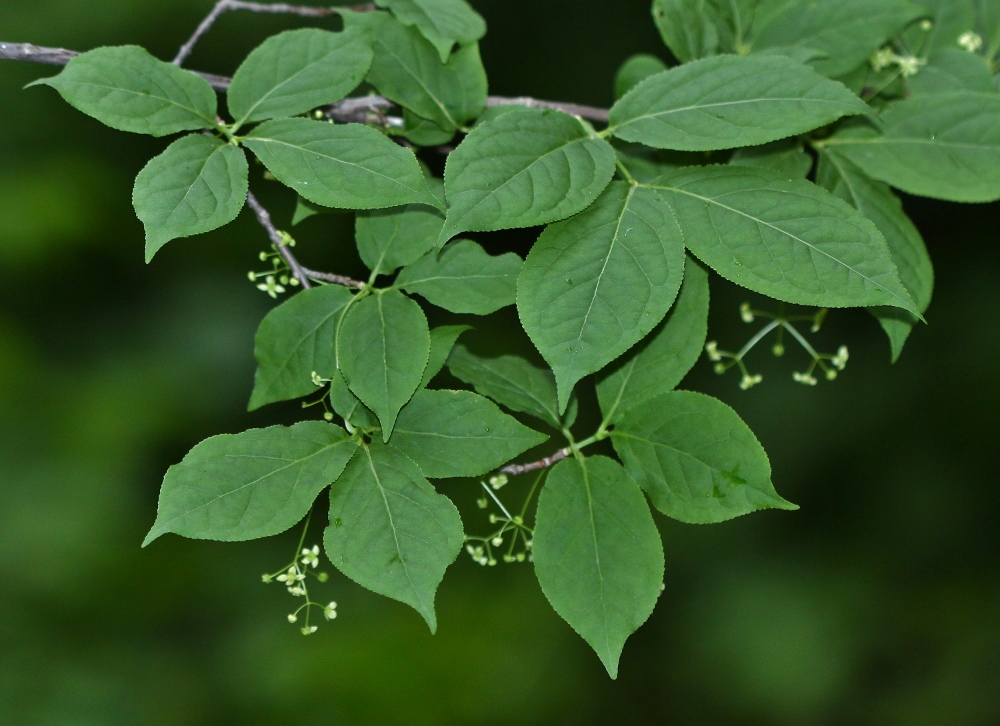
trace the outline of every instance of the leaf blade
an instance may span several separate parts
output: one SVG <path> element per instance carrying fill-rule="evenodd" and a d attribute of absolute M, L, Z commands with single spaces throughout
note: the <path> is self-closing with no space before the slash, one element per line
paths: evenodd
<path fill-rule="evenodd" d="M 670 313 L 647 338 L 600 374 L 597 381 L 597 394 L 605 423 L 617 423 L 629 410 L 642 403 L 674 389 L 700 358 L 707 334 L 709 303 L 708 273 L 690 258 L 685 265 L 684 279 L 677 300 Z"/>
<path fill-rule="evenodd" d="M 305 516 L 319 492 L 338 478 L 357 446 L 340 427 L 321 422 L 303 422 L 287 428 L 280 426 L 212 437 L 195 446 L 180 463 L 171 467 L 164 478 L 156 521 L 143 543 L 144 547 L 164 533 L 173 532 L 190 538 L 241 541 L 277 534 L 288 529 Z"/>
<path fill-rule="evenodd" d="M 871 114 L 871 108 L 840 83 L 825 78 L 809 68 L 781 56 L 718 56 L 697 61 L 651 76 L 638 84 L 615 104 L 610 111 L 610 132 L 621 139 L 659 148 L 686 151 L 704 151 L 758 145 L 813 130 L 848 115 Z"/>
<path fill-rule="evenodd" d="M 348 28 L 338 34 L 311 27 L 283 32 L 270 37 L 249 54 L 236 71 L 227 92 L 228 108 L 238 127 L 250 122 L 280 117 L 290 117 L 342 99 L 362 82 L 371 64 L 373 53 L 368 38 L 360 29 Z"/>
<path fill-rule="evenodd" d="M 467 231 L 491 231 L 540 225 L 570 216 L 587 207 L 610 182 L 615 166 L 614 150 L 605 140 L 593 137 L 578 119 L 560 112 L 525 108 L 512 108 L 476 126 L 446 160 L 445 187 L 449 208 L 441 241 Z"/>
<path fill-rule="evenodd" d="M 157 251 L 170 240 L 209 232 L 233 221 L 238 215 L 246 200 L 248 187 L 248 167 L 244 151 L 210 136 L 191 134 L 175 141 L 161 154 L 151 160 L 137 176 L 132 193 L 133 207 L 144 226 L 146 237 L 146 262 L 150 261 Z"/>
<path fill-rule="evenodd" d="M 262 321 L 255 337 L 255 356 L 258 365 L 248 409 L 252 411 L 269 403 L 297 398 L 314 392 L 317 388 L 310 378 L 313 370 L 324 378 L 332 378 L 337 371 L 336 348 L 337 329 L 344 311 L 354 297 L 345 287 L 326 285 L 302 291 L 269 312 Z"/>
<path fill-rule="evenodd" d="M 47 85 L 55 88 L 67 102 L 82 112 L 117 130 L 163 136 L 183 131 L 216 128 L 217 101 L 215 92 L 206 80 L 190 72 L 155 58 L 139 46 L 126 45 L 100 48 L 75 56 L 58 75 L 33 82 L 28 86 Z"/>
<path fill-rule="evenodd" d="M 413 462 L 392 447 L 375 442 L 359 449 L 330 493 L 330 525 L 324 533 L 324 545 L 331 562 L 345 575 L 367 589 L 410 605 L 425 619 L 432 633 L 436 630 L 434 597 L 445 571 L 458 555 L 463 541 L 463 528 L 459 512 L 447 497 L 437 493 Z"/>
<path fill-rule="evenodd" d="M 338 365 L 351 391 L 378 417 L 383 429 L 383 440 L 388 441 L 399 411 L 416 391 L 422 379 L 429 355 L 430 339 L 428 324 L 418 304 L 397 291 L 388 290 L 365 298 L 355 303 L 346 311 L 336 340 Z"/>
<path fill-rule="evenodd" d="M 518 281 L 518 311 L 525 331 L 556 374 L 560 410 L 564 410 L 573 387 L 583 376 L 596 372 L 629 349 L 657 325 L 670 308 L 680 287 L 684 264 L 684 242 L 669 207 L 651 190 L 614 181 L 589 209 L 575 217 L 546 228 L 530 252 Z"/>
<path fill-rule="evenodd" d="M 423 297 L 433 304 L 455 313 L 487 315 L 515 303 L 517 277 L 523 265 L 521 258 L 513 252 L 491 257 L 479 244 L 469 240 L 457 240 L 448 244 L 440 253 L 432 251 L 404 269 L 396 279 L 395 286 Z"/>
<path fill-rule="evenodd" d="M 404 205 L 416 202 L 438 207 L 439 203 L 428 190 L 423 174 L 413 153 L 397 145 L 376 130 L 359 124 L 337 125 L 301 118 L 266 121 L 242 139 L 274 176 L 308 200 L 326 206 L 353 209 L 377 209 Z"/>
<path fill-rule="evenodd" d="M 913 311 L 913 303 L 899 280 L 886 244 L 876 227 L 851 207 L 808 181 L 793 179 L 764 168 L 727 166 L 689 168 L 668 174 L 649 185 L 662 190 L 673 209 L 692 253 L 727 279 L 762 294 L 791 303 L 824 307 L 861 307 L 873 305 L 890 305 Z"/>
<path fill-rule="evenodd" d="M 617 678 L 619 660 L 626 638 L 648 619 L 660 594 L 664 571 L 664 555 L 658 531 L 640 489 L 620 465 L 605 456 L 564 460 L 552 469 L 539 496 L 533 545 L 535 571 L 543 591 L 552 606 L 594 649 L 612 678 Z"/>
<path fill-rule="evenodd" d="M 733 410 L 718 400 L 705 395 L 686 391 L 673 391 L 633 408 L 612 432 L 612 440 L 628 471 L 649 495 L 655 507 L 666 515 L 683 522 L 698 524 L 722 522 L 760 509 L 773 508 L 792 510 L 798 508 L 782 498 L 774 491 L 767 455 L 751 431 Z"/>

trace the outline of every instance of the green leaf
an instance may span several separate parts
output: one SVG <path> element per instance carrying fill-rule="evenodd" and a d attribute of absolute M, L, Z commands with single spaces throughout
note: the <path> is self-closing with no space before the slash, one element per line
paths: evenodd
<path fill-rule="evenodd" d="M 324 533 L 324 545 L 331 562 L 345 575 L 367 589 L 410 605 L 418 611 L 433 632 L 437 629 L 433 598 L 446 569 L 457 557 L 463 542 L 463 527 L 459 512 L 448 498 L 436 492 L 412 460 L 391 447 L 374 442 L 359 449 L 330 493 L 330 525 Z"/>
<path fill-rule="evenodd" d="M 579 119 L 562 112 L 527 108 L 512 108 L 488 121 L 477 125 L 446 160 L 445 187 L 449 208 L 442 239 L 448 239 L 464 231 L 488 231 L 535 226 L 566 218 L 589 206 L 611 180 L 615 166 L 615 152 L 605 140 L 595 137 Z"/>
<path fill-rule="evenodd" d="M 961 49 L 939 50 L 930 56 L 926 65 L 920 69 L 918 73 L 907 80 L 907 85 L 911 95 L 916 96 L 934 93 L 949 93 L 957 91 L 973 91 L 985 93 L 996 94 L 997 90 L 988 62 L 981 56 Z"/>
<path fill-rule="evenodd" d="M 379 209 L 417 202 L 436 206 L 440 204 L 428 189 L 423 173 L 412 152 L 396 144 L 375 129 L 357 124 L 336 125 L 324 122 L 299 118 L 264 122 L 243 139 L 243 143 L 252 150 L 273 175 L 308 200 L 321 205 L 353 209 Z"/>
<path fill-rule="evenodd" d="M 430 330 L 430 345 L 428 363 L 423 375 L 419 388 L 426 388 L 434 377 L 443 369 L 454 346 L 459 336 L 472 328 L 466 325 L 449 325 L 434 328 Z"/>
<path fill-rule="evenodd" d="M 782 4 L 782 11 L 758 30 L 753 47 L 754 52 L 798 52 L 807 51 L 821 55 L 812 64 L 818 72 L 831 77 L 843 75 L 867 60 L 884 44 L 925 12 L 922 8 L 904 0 L 794 0 Z"/>
<path fill-rule="evenodd" d="M 208 232 L 229 223 L 238 215 L 246 200 L 248 185 L 248 167 L 244 151 L 210 136 L 192 134 L 177 140 L 145 166 L 136 178 L 132 195 L 134 210 L 146 229 L 146 262 L 164 245 L 174 239 Z"/>
<path fill-rule="evenodd" d="M 480 476 L 505 464 L 523 452 L 546 441 L 548 437 L 525 426 L 503 412 L 489 399 L 468 391 L 420 390 L 400 412 L 390 444 L 411 458 L 427 478 L 466 477 Z"/>
<path fill-rule="evenodd" d="M 255 338 L 255 356 L 258 365 L 253 390 L 248 409 L 254 410 L 269 403 L 297 398 L 318 391 L 311 379 L 314 371 L 324 378 L 331 378 L 337 370 L 335 345 L 343 311 L 352 302 L 353 294 L 345 288 L 333 284 L 305 290 L 295 295 L 271 311 L 261 322 Z"/>
<path fill-rule="evenodd" d="M 639 487 L 620 465 L 609 458 L 598 457 L 564 460 L 552 469 L 539 496 L 533 544 L 535 571 L 543 591 L 552 606 L 595 651 L 613 679 L 617 677 L 619 660 L 626 639 L 648 619 L 660 594 L 664 572 L 664 555 L 658 531 Z"/>
<path fill-rule="evenodd" d="M 994 0 L 977 0 L 976 8 L 979 21 L 978 28 L 983 35 L 985 42 L 985 56 L 994 60 L 1000 50 L 1000 4 Z"/>
<path fill-rule="evenodd" d="M 444 223 L 444 213 L 423 204 L 412 204 L 407 206 L 389 209 L 358 212 L 355 228 L 357 247 L 362 260 L 374 274 L 391 274 L 400 267 L 413 263 L 429 251 L 436 249 L 439 236 Z"/>
<path fill-rule="evenodd" d="M 377 0 L 376 4 L 381 7 L 388 8 L 403 25 L 415 26 L 439 53 L 441 63 L 447 62 L 454 44 L 466 45 L 482 38 L 486 32 L 486 21 L 463 0 Z"/>
<path fill-rule="evenodd" d="M 351 27 L 339 33 L 312 28 L 304 28 L 280 33 L 269 38 L 250 53 L 237 70 L 227 92 L 228 108 L 238 127 L 246 123 L 280 117 L 290 117 L 342 99 L 362 82 L 371 64 L 373 55 L 370 40 L 362 30 Z"/>
<path fill-rule="evenodd" d="M 544 421 L 557 429 L 562 429 L 564 418 L 559 413 L 554 376 L 551 371 L 539 368 L 520 357 L 508 355 L 491 358 L 480 357 L 472 353 L 460 343 L 452 351 L 447 363 L 449 370 L 454 377 L 473 386 L 477 392 L 494 400 L 511 410 L 531 415 Z"/>
<path fill-rule="evenodd" d="M 711 397 L 687 391 L 673 391 L 633 408 L 612 431 L 612 440 L 628 471 L 647 492 L 658 510 L 679 521 L 696 524 L 717 523 L 758 510 L 770 508 L 793 510 L 798 508 L 781 498 L 772 487 L 770 466 L 765 451 L 748 427 L 730 407 Z"/>
<path fill-rule="evenodd" d="M 1000 124 L 995 123 L 1000 113 L 1000 95 L 993 93 L 957 92 L 926 95 L 893 104 L 884 112 L 882 133 L 860 126 L 844 129 L 825 142 L 827 146 L 846 157 L 870 176 L 912 194 L 962 202 L 985 202 L 1000 199 Z"/>
<path fill-rule="evenodd" d="M 719 49 L 718 18 L 711 0 L 654 0 L 652 8 L 653 18 L 663 40 L 677 59 L 684 63 L 715 54 Z"/>
<path fill-rule="evenodd" d="M 609 131 L 619 138 L 659 148 L 692 151 L 703 151 L 757 145 L 813 130 L 848 115 L 873 113 L 869 107 L 841 83 L 824 78 L 809 68 L 782 56 L 719 56 L 690 63 L 650 77 L 638 84 L 611 108 Z"/>
<path fill-rule="evenodd" d="M 404 108 L 403 113 L 404 124 L 402 134 L 409 142 L 418 146 L 441 146 L 449 143 L 454 137 L 456 132 L 455 128 L 447 129 L 442 127 L 433 121 L 423 118 Z"/>
<path fill-rule="evenodd" d="M 182 131 L 216 127 L 217 100 L 215 92 L 204 78 L 153 57 L 142 47 L 128 45 L 100 48 L 75 56 L 57 76 L 37 80 L 28 86 L 47 85 L 55 88 L 69 104 L 86 114 L 117 130 L 163 136 Z"/>
<path fill-rule="evenodd" d="M 338 478 L 357 447 L 342 428 L 322 422 L 303 422 L 290 427 L 277 426 L 209 438 L 193 448 L 182 461 L 168 470 L 162 485 L 156 521 L 143 543 L 144 547 L 163 534 L 173 532 L 189 538 L 240 541 L 278 534 L 290 528 L 307 514 L 319 492 Z"/>
<path fill-rule="evenodd" d="M 784 140 L 760 146 L 739 149 L 735 152 L 730 161 L 731 165 L 769 168 L 791 178 L 805 179 L 813 167 L 813 159 L 804 149 L 799 142 L 792 140 Z"/>
<path fill-rule="evenodd" d="M 667 69 L 666 64 L 656 56 L 645 54 L 637 54 L 628 58 L 619 69 L 616 75 L 614 84 L 616 100 L 620 98 L 639 83 L 649 77 Z"/>
<path fill-rule="evenodd" d="M 891 305 L 917 312 L 900 281 L 885 241 L 875 226 L 850 206 L 811 183 L 762 168 L 725 166 L 691 168 L 670 174 L 649 185 L 660 190 L 676 214 L 689 250 L 726 279 L 772 298 L 796 304 L 824 307 L 860 307 L 874 305 Z"/>
<path fill-rule="evenodd" d="M 383 440 L 388 442 L 398 413 L 418 388 L 428 361 L 430 341 L 427 321 L 418 304 L 396 290 L 379 291 L 351 305 L 345 314 L 336 341 L 339 366 L 352 392 L 379 417 L 383 431 Z"/>
<path fill-rule="evenodd" d="M 344 13 L 346 27 L 358 26 L 367 30 L 372 40 L 375 54 L 367 79 L 383 95 L 401 106 L 447 130 L 455 129 L 478 116 L 484 110 L 488 91 L 487 79 L 476 42 L 461 48 L 445 64 L 440 60 L 438 52 L 416 29 L 406 27 L 386 13 L 370 12 L 366 13 Z"/>
<path fill-rule="evenodd" d="M 923 56 L 947 49 L 959 49 L 958 40 L 961 35 L 975 28 L 976 13 L 971 0 L 913 0 L 916 4 L 924 9 L 924 14 L 931 20 L 930 27 L 926 29 L 919 24 L 910 27 L 904 34 L 904 39 L 908 47 L 917 50 Z"/>
<path fill-rule="evenodd" d="M 823 151 L 821 155 L 817 175 L 817 183 L 853 206 L 874 223 L 885 239 L 902 282 L 920 313 L 926 312 L 931 300 L 934 278 L 933 267 L 926 248 L 919 232 L 905 213 L 899 200 L 885 184 L 872 180 L 848 160 L 830 151 Z M 918 319 L 909 312 L 890 307 L 875 307 L 870 309 L 879 321 L 889 337 L 892 349 L 892 361 L 896 361 L 901 353 L 903 345 Z"/>
<path fill-rule="evenodd" d="M 485 315 L 515 303 L 516 281 L 522 266 L 522 259 L 514 252 L 491 257 L 478 243 L 468 240 L 455 240 L 439 252 L 432 251 L 403 270 L 396 279 L 395 286 L 403 289 L 412 294 L 419 294 L 433 304 L 455 313 Z"/>
<path fill-rule="evenodd" d="M 597 201 L 582 214 L 546 228 L 528 255 L 518 280 L 517 305 L 523 327 L 556 375 L 560 409 L 564 409 L 574 386 L 583 376 L 596 372 L 633 346 L 657 325 L 672 305 L 682 281 L 684 262 L 684 240 L 670 210 L 655 191 L 614 181 Z"/>
<path fill-rule="evenodd" d="M 674 389 L 700 358 L 707 333 L 709 302 L 708 275 L 695 261 L 687 259 L 684 280 L 676 303 L 666 319 L 642 342 L 598 375 L 597 393 L 605 423 L 617 423 L 635 406 Z"/>
<path fill-rule="evenodd" d="M 366 429 L 378 427 L 378 419 L 349 389 L 342 373 L 337 369 L 333 374 L 330 383 L 329 396 L 330 404 L 334 411 L 355 429 Z"/>

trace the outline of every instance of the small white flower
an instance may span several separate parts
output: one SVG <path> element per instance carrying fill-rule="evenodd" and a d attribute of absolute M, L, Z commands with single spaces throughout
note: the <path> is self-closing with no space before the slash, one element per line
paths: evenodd
<path fill-rule="evenodd" d="M 334 620 L 337 616 L 336 607 L 337 609 L 337 602 L 331 601 L 324 609 L 324 617 L 328 620 Z"/>
<path fill-rule="evenodd" d="M 705 346 L 705 351 L 710 361 L 717 362 L 722 360 L 722 355 L 719 353 L 717 341 L 709 341 Z"/>
<path fill-rule="evenodd" d="M 847 346 L 841 346 L 838 350 L 836 355 L 831 359 L 831 363 L 839 370 L 844 370 L 849 359 L 849 355 Z"/>
<path fill-rule="evenodd" d="M 795 372 L 792 379 L 799 383 L 806 385 L 813 386 L 817 385 L 817 379 L 809 373 L 803 373 Z"/>
<path fill-rule="evenodd" d="M 304 587 L 298 586 L 292 586 L 287 588 L 288 592 L 295 597 L 303 596 L 307 593 Z"/>
<path fill-rule="evenodd" d="M 896 61 L 898 63 L 902 77 L 910 77 L 916 75 L 923 66 L 926 65 L 926 59 L 919 58 L 915 56 L 897 56 Z"/>
<path fill-rule="evenodd" d="M 270 574 L 263 574 L 261 579 L 263 583 L 267 584 L 271 582 L 272 582 L 273 578 Z"/>
<path fill-rule="evenodd" d="M 271 297 L 276 299 L 278 295 L 285 292 L 285 288 L 277 282 L 274 275 L 268 275 L 265 280 L 265 283 L 257 284 L 257 289 L 267 293 Z"/>
<path fill-rule="evenodd" d="M 495 547 L 500 547 L 503 543 L 503 538 L 500 536 L 496 536 L 491 540 L 491 544 Z"/>
<path fill-rule="evenodd" d="M 311 371 L 311 380 L 314 386 L 319 387 L 323 385 L 324 381 L 319 375 L 316 371 Z"/>
<path fill-rule="evenodd" d="M 740 316 L 743 322 L 748 324 L 754 322 L 754 315 L 751 309 L 750 303 L 744 302 L 740 307 Z"/>
<path fill-rule="evenodd" d="M 745 374 L 742 379 L 739 385 L 742 390 L 747 390 L 762 382 L 762 374 L 750 375 Z"/>
<path fill-rule="evenodd" d="M 892 65 L 895 60 L 895 55 L 891 48 L 886 47 L 881 49 L 871 58 L 870 62 L 873 69 L 878 72 Z"/>
<path fill-rule="evenodd" d="M 498 490 L 504 486 L 508 481 L 507 475 L 501 473 L 490 477 L 489 482 L 490 486 L 495 490 Z"/>
<path fill-rule="evenodd" d="M 319 563 L 319 549 L 318 545 L 315 545 L 311 548 L 304 548 L 302 551 L 300 560 L 304 566 L 316 568 Z"/>
<path fill-rule="evenodd" d="M 958 38 L 958 43 L 961 47 L 970 52 L 976 52 L 982 48 L 983 44 L 983 40 L 981 36 L 972 31 L 967 31 Z"/>
<path fill-rule="evenodd" d="M 318 630 L 318 626 L 312 625 L 314 626 L 304 626 L 300 629 L 303 635 L 309 635 L 314 633 Z"/>
<path fill-rule="evenodd" d="M 295 623 L 298 619 L 296 614 L 292 613 L 287 616 L 288 622 L 291 623 Z"/>

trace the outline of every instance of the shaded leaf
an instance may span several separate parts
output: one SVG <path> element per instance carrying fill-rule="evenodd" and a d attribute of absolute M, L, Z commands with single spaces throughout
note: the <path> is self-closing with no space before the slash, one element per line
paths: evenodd
<path fill-rule="evenodd" d="M 367 589 L 412 606 L 424 618 L 433 633 L 436 629 L 434 597 L 446 569 L 457 557 L 463 542 L 463 528 L 459 512 L 447 497 L 437 493 L 412 460 L 391 447 L 375 442 L 359 449 L 330 493 L 330 525 L 324 533 L 325 550 L 332 563 L 345 575 Z"/>
<path fill-rule="evenodd" d="M 390 274 L 402 266 L 409 265 L 437 246 L 439 235 L 444 223 L 444 215 L 438 210 L 423 204 L 413 204 L 403 207 L 359 212 L 356 219 L 355 231 L 357 247 L 362 260 L 374 274 Z"/>
<path fill-rule="evenodd" d="M 765 451 L 747 426 L 731 408 L 711 397 L 687 391 L 674 391 L 653 399 L 630 410 L 612 432 L 612 440 L 629 473 L 646 490 L 657 509 L 678 521 L 697 524 L 722 522 L 760 509 L 774 508 L 791 510 L 799 508 L 780 497 L 772 487 L 770 466 Z"/>
<path fill-rule="evenodd" d="M 439 252 L 433 251 L 407 267 L 397 277 L 395 285 L 412 294 L 419 294 L 433 304 L 455 313 L 485 315 L 515 303 L 516 281 L 522 266 L 522 259 L 513 252 L 491 257 L 479 244 L 469 240 L 455 240 Z"/>
<path fill-rule="evenodd" d="M 324 422 L 303 422 L 290 427 L 277 426 L 212 437 L 195 446 L 182 461 L 168 470 L 161 489 L 156 523 L 144 540 L 143 547 L 168 531 L 190 538 L 241 541 L 278 534 L 293 526 L 307 514 L 319 492 L 338 478 L 357 447 L 342 428 Z"/>
<path fill-rule="evenodd" d="M 639 83 L 649 77 L 667 69 L 666 64 L 656 56 L 645 54 L 637 54 L 628 58 L 622 65 L 616 74 L 614 85 L 615 98 L 619 99 Z"/>
<path fill-rule="evenodd" d="M 658 531 L 639 487 L 619 464 L 608 458 L 599 457 L 563 460 L 552 469 L 539 496 L 533 544 L 535 571 L 543 591 L 552 606 L 595 651 L 613 679 L 617 677 L 619 660 L 626 639 L 648 619 L 660 594 L 664 571 L 664 555 Z"/>
<path fill-rule="evenodd" d="M 546 441 L 548 437 L 525 426 L 503 412 L 487 398 L 468 391 L 424 390 L 418 392 L 400 412 L 390 444 L 411 458 L 427 478 L 480 476 L 505 464 L 521 453 Z"/>
<path fill-rule="evenodd" d="M 901 280 L 920 313 L 926 312 L 931 300 L 934 278 L 933 267 L 921 235 L 904 211 L 900 201 L 885 184 L 871 179 L 849 161 L 835 153 L 824 151 L 821 155 L 816 182 L 856 208 L 876 225 L 884 237 Z M 898 359 L 908 335 L 918 320 L 912 313 L 889 307 L 875 307 L 870 309 L 890 337 L 893 361 Z"/>
<path fill-rule="evenodd" d="M 844 74 L 866 61 L 884 44 L 900 32 L 905 26 L 925 13 L 922 8 L 904 0 L 794 0 L 780 4 L 781 10 L 758 30 L 753 46 L 755 52 L 779 51 L 793 53 L 805 51 L 820 56 L 811 63 L 822 74 L 833 77 Z"/>
<path fill-rule="evenodd" d="M 488 358 L 475 355 L 464 346 L 460 344 L 455 346 L 447 362 L 449 370 L 453 376 L 473 386 L 477 392 L 492 399 L 509 409 L 534 416 L 558 429 L 564 425 L 558 409 L 555 379 L 551 371 L 539 368 L 522 358 L 510 355 Z"/>
<path fill-rule="evenodd" d="M 312 381 L 312 371 L 324 378 L 332 378 L 337 369 L 335 344 L 342 313 L 354 297 L 346 288 L 334 285 L 326 285 L 299 292 L 267 314 L 260 325 L 255 338 L 255 357 L 258 365 L 248 409 L 253 410 L 269 403 L 297 398 L 314 392 L 318 389 Z"/>
<path fill-rule="evenodd" d="M 215 92 L 206 80 L 190 72 L 155 58 L 142 47 L 127 45 L 100 48 L 75 56 L 58 75 L 33 82 L 28 86 L 47 85 L 55 88 L 70 105 L 110 127 L 124 131 L 162 136 L 184 131 L 216 127 L 217 100 Z"/>
<path fill-rule="evenodd" d="M 465 45 L 480 40 L 486 34 L 486 22 L 465 0 L 377 0 L 376 4 L 382 7 L 389 8 L 399 21 L 405 25 L 417 27 L 438 52 L 442 63 L 446 63 L 455 44 Z"/>
<path fill-rule="evenodd" d="M 484 110 L 488 90 L 487 79 L 476 42 L 456 51 L 448 61 L 443 63 L 436 48 L 415 28 L 408 28 L 385 12 L 345 13 L 345 24 L 349 27 L 358 26 L 367 30 L 372 40 L 375 54 L 367 79 L 384 96 L 421 117 L 432 121 L 445 130 L 452 130 L 475 118 Z"/>
<path fill-rule="evenodd" d="M 425 388 L 436 375 L 443 369 L 458 338 L 461 334 L 472 328 L 466 325 L 448 325 L 434 328 L 430 330 L 430 345 L 428 361 L 419 388 Z"/>
<path fill-rule="evenodd" d="M 652 10 L 654 21 L 664 42 L 678 60 L 684 63 L 715 54 L 719 49 L 718 19 L 712 0 L 654 0 Z"/>
<path fill-rule="evenodd" d="M 329 396 L 330 404 L 334 411 L 355 429 L 366 429 L 378 426 L 378 419 L 350 390 L 342 373 L 337 369 L 333 374 L 330 383 Z"/>
<path fill-rule="evenodd" d="M 761 146 L 743 148 L 736 151 L 730 161 L 730 165 L 761 167 L 769 168 L 791 178 L 805 179 L 813 167 L 813 159 L 804 149 L 800 143 L 793 141 L 779 141 Z"/>
<path fill-rule="evenodd" d="M 684 240 L 669 208 L 655 191 L 614 181 L 589 209 L 575 217 L 548 227 L 534 244 L 518 280 L 518 310 L 523 327 L 556 375 L 560 409 L 565 409 L 574 385 L 584 376 L 597 371 L 632 347 L 657 325 L 673 303 L 682 280 L 684 264 Z"/>
<path fill-rule="evenodd" d="M 962 202 L 984 202 L 1000 199 L 1000 124 L 995 123 L 1000 111 L 1000 95 L 995 93 L 955 92 L 920 96 L 893 104 L 883 113 L 883 132 L 860 126 L 843 129 L 826 142 L 827 146 L 846 157 L 870 176 L 912 194 Z"/>
<path fill-rule="evenodd" d="M 599 374 L 597 385 L 597 393 L 605 423 L 617 423 L 631 409 L 637 405 L 674 389 L 700 358 L 707 333 L 709 302 L 708 274 L 695 262 L 688 258 L 685 267 L 684 279 L 676 302 L 669 314 L 646 339 Z"/>

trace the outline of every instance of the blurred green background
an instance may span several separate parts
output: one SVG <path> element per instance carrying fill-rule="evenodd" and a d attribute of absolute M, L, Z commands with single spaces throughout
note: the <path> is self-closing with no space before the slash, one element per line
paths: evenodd
<path fill-rule="evenodd" d="M 50 88 L 20 89 L 55 68 L 0 63 L 0 722 L 7 724 L 628 724 L 964 726 L 1000 724 L 1000 499 L 996 461 L 1000 431 L 1000 208 L 906 200 L 937 264 L 938 286 L 933 306 L 896 367 L 875 321 L 861 311 L 834 312 L 817 340 L 823 351 L 849 344 L 852 362 L 838 381 L 809 389 L 790 381 L 806 361 L 793 351 L 776 361 L 763 348 L 751 361 L 766 383 L 744 394 L 735 374 L 717 378 L 703 360 L 685 385 L 719 395 L 745 417 L 771 454 L 776 487 L 803 508 L 797 513 L 764 512 L 723 525 L 693 527 L 659 518 L 667 553 L 666 590 L 651 620 L 627 644 L 618 681 L 612 682 L 588 647 L 548 607 L 527 564 L 481 568 L 462 555 L 439 590 L 437 636 L 407 607 L 365 592 L 336 573 L 314 595 L 338 601 L 340 617 L 307 639 L 285 620 L 293 599 L 259 575 L 288 561 L 298 532 L 252 543 L 224 544 L 167 537 L 140 551 L 139 543 L 152 521 L 163 471 L 205 436 L 296 419 L 296 403 L 244 413 L 253 375 L 252 331 L 273 302 L 245 279 L 266 239 L 247 214 L 219 232 L 169 244 L 148 267 L 142 262 L 142 230 L 129 205 L 132 177 L 166 142 L 112 131 L 66 106 Z M 478 0 L 491 28 L 482 48 L 493 92 L 608 105 L 617 64 L 636 51 L 666 55 L 649 18 L 647 0 Z M 137 42 L 168 59 L 209 8 L 209 0 L 5 0 L 0 6 L 0 39 L 76 48 Z M 223 18 L 188 66 L 229 75 L 243 55 L 270 33 L 299 24 L 288 18 L 232 14 Z M 324 215 L 297 227 L 300 257 L 313 268 L 358 272 L 346 219 Z M 744 293 L 714 278 L 710 336 L 732 350 L 753 333 L 736 314 Z M 441 487 L 459 500 L 469 532 L 488 531 L 473 482 L 456 480 Z M 250 183 L 285 226 L 293 198 L 262 178 L 258 167 Z M 516 329 L 510 309 L 482 322 L 481 345 Z M 482 241 L 525 249 L 531 237 L 514 233 Z M 503 494 L 516 503 L 527 482 L 513 482 Z"/>

